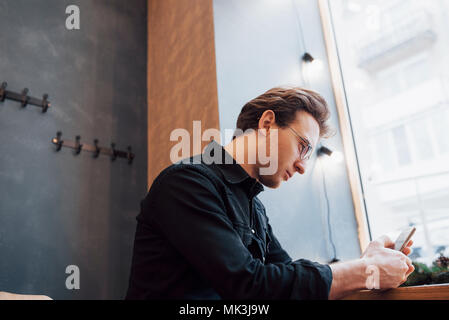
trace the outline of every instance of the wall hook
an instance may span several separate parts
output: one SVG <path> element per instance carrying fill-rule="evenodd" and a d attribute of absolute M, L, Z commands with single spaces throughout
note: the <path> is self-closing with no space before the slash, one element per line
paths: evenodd
<path fill-rule="evenodd" d="M 117 157 L 117 151 L 115 149 L 115 143 L 111 143 L 112 154 L 111 155 L 111 161 L 115 161 Z"/>
<path fill-rule="evenodd" d="M 78 135 L 76 136 L 75 147 L 75 155 L 81 154 L 80 153 L 83 145 L 81 144 L 80 143 L 80 138 L 82 138 Z"/>
<path fill-rule="evenodd" d="M 62 147 L 63 143 L 63 140 L 61 140 L 62 132 L 60 131 L 57 132 L 57 137 L 52 140 L 53 143 L 56 144 L 57 148 L 56 146 L 56 151 L 60 151 Z"/>
<path fill-rule="evenodd" d="M 49 97 L 48 94 L 44 94 L 43 96 L 42 105 L 42 113 L 46 113 L 49 106 L 48 97 Z"/>
<path fill-rule="evenodd" d="M 77 135 L 75 140 L 69 140 L 63 141 L 61 138 L 62 134 L 59 130 L 56 137 L 52 139 L 52 143 L 56 145 L 56 151 L 60 151 L 62 147 L 70 148 L 74 150 L 74 155 L 79 155 L 83 150 L 83 153 L 92 153 L 94 158 L 98 158 L 102 154 L 110 156 L 112 162 L 119 158 L 123 158 L 127 159 L 130 165 L 133 161 L 136 155 L 132 151 L 131 146 L 128 146 L 127 151 L 119 150 L 115 149 L 116 145 L 115 143 L 111 143 L 111 149 L 98 146 L 99 140 L 94 138 L 94 144 L 81 144 L 81 136 Z"/>
<path fill-rule="evenodd" d="M 128 146 L 127 148 L 128 152 L 127 154 L 128 164 L 132 164 L 134 158 L 134 154 L 132 154 L 131 150 L 132 152 L 132 150 L 131 146 Z"/>
<path fill-rule="evenodd" d="M 99 149 L 98 144 L 99 140 L 97 139 L 95 139 L 94 142 L 94 148 L 95 148 L 93 156 L 94 158 L 98 158 L 98 157 L 100 153 L 100 147 Z"/>
<path fill-rule="evenodd" d="M 4 102 L 5 98 L 6 98 L 6 94 L 7 82 L 3 82 L 0 88 L 0 102 Z"/>
<path fill-rule="evenodd" d="M 28 88 L 24 88 L 22 92 L 21 101 L 21 103 L 22 107 L 26 107 L 28 103 L 29 98 L 27 94 L 28 94 L 29 91 Z"/>
<path fill-rule="evenodd" d="M 15 92 L 8 90 L 6 90 L 7 86 L 7 82 L 2 82 L 0 89 L 0 102 L 4 102 L 5 100 L 9 100 L 16 101 L 20 103 L 22 108 L 24 108 L 30 105 L 36 106 L 42 108 L 42 113 L 46 113 L 51 106 L 50 102 L 48 100 L 48 94 L 44 94 L 42 99 L 38 99 L 28 95 L 29 91 L 29 88 L 24 88 L 21 93 Z"/>

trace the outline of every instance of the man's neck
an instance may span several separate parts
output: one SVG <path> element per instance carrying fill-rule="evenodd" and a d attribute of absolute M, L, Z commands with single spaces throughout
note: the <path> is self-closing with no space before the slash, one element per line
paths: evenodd
<path fill-rule="evenodd" d="M 245 147 L 245 142 L 243 136 L 241 136 L 236 138 L 223 147 L 247 173 L 251 177 L 258 180 L 257 169 L 257 164 L 252 164 L 246 163 L 248 158 L 248 149 L 252 150 L 251 146 Z M 247 141 L 247 145 L 251 142 Z M 236 157 L 238 153 L 239 157 Z"/>

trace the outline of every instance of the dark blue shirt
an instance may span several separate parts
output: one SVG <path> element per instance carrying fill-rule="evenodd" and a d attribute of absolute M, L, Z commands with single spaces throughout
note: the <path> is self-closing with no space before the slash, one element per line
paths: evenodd
<path fill-rule="evenodd" d="M 170 166 L 161 172 L 152 185 L 146 197 L 141 203 L 141 211 L 137 218 L 137 225 L 127 299 L 327 299 L 332 281 L 332 274 L 329 266 L 303 259 L 293 261 L 283 249 L 273 233 L 263 205 L 257 196 L 264 188 L 258 181 L 250 177 L 242 167 L 216 142 L 212 140 L 203 154 Z"/>

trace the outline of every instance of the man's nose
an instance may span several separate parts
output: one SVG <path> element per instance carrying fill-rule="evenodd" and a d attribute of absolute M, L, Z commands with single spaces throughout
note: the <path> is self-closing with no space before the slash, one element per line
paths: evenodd
<path fill-rule="evenodd" d="M 300 160 L 295 162 L 295 170 L 300 174 L 304 174 L 306 170 L 306 163 L 302 160 Z"/>

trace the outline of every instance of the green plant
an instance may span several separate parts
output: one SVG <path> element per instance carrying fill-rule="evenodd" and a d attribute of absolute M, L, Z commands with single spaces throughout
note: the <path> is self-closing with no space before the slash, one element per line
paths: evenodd
<path fill-rule="evenodd" d="M 405 283 L 400 286 L 412 286 L 434 284 L 449 283 L 449 258 L 444 256 L 443 254 L 440 254 L 440 257 L 435 260 L 430 267 L 422 263 L 416 262 L 411 262 L 415 268 L 414 272 L 410 275 Z"/>

